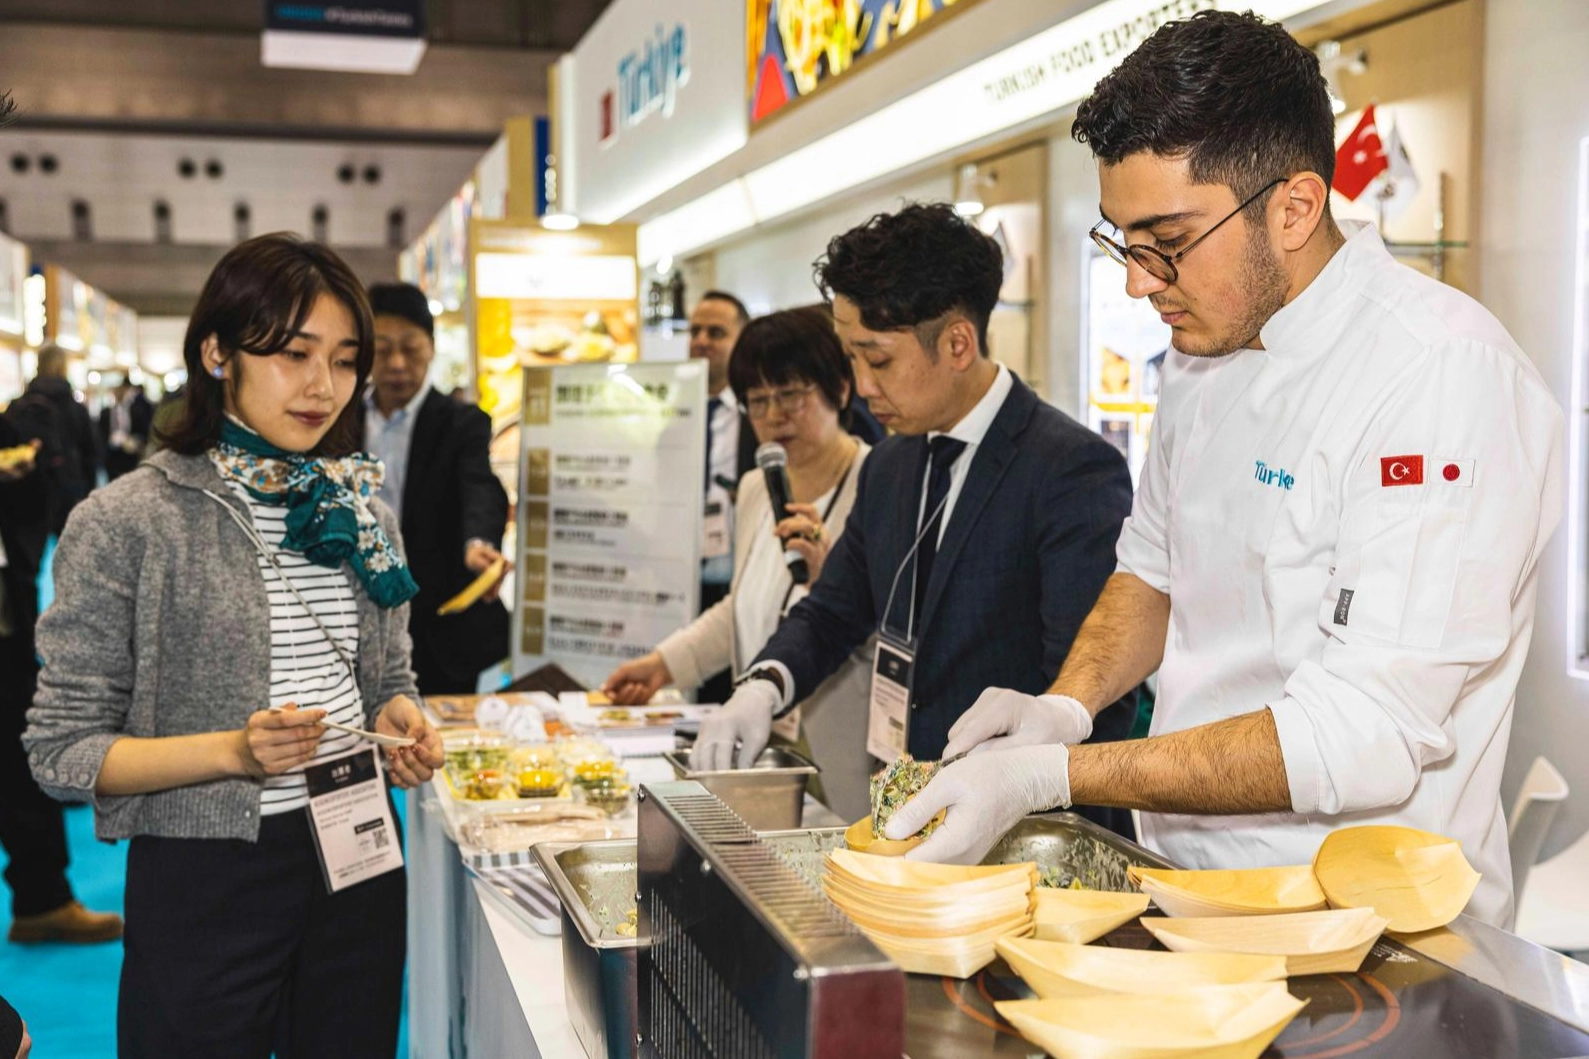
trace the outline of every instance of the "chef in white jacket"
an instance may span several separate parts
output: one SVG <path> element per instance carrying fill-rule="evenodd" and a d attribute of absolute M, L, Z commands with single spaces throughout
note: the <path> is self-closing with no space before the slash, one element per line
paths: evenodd
<path fill-rule="evenodd" d="M 1454 836 L 1483 877 L 1467 911 L 1499 926 L 1511 921 L 1511 873 L 1499 790 L 1520 675 L 1532 631 L 1540 555 L 1561 510 L 1561 412 L 1532 365 L 1497 321 L 1474 300 L 1395 261 L 1372 226 L 1332 221 L 1327 196 L 1334 161 L 1332 113 L 1316 60 L 1279 27 L 1246 14 L 1210 13 L 1162 27 L 1080 106 L 1075 133 L 1098 157 L 1103 217 L 1094 239 L 1124 265 L 1128 293 L 1151 300 L 1173 332 L 1148 462 L 1117 548 L 1119 564 L 1047 696 L 990 689 L 951 731 L 945 758 L 970 749 L 893 819 L 887 837 L 905 837 L 947 805 L 946 823 L 911 856 L 974 862 L 1024 814 L 1074 802 L 1141 808 L 1143 842 L 1189 868 L 1307 864 L 1332 829 L 1389 822 Z M 1150 739 L 1067 748 L 1086 735 L 1092 714 L 1157 669 L 1160 683 Z"/>

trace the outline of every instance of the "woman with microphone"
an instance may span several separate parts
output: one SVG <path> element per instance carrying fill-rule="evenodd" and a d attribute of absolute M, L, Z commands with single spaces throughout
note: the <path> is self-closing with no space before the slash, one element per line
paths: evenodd
<path fill-rule="evenodd" d="M 729 595 L 649 653 L 616 668 L 602 690 L 619 705 L 645 704 L 665 684 L 694 687 L 727 668 L 736 676 L 762 650 L 784 615 L 818 578 L 833 541 L 842 531 L 855 498 L 860 468 L 870 448 L 845 430 L 854 387 L 853 374 L 825 307 L 816 306 L 772 313 L 748 323 L 734 347 L 729 367 L 730 383 L 747 414 L 758 440 L 758 466 L 740 479 L 736 506 L 735 567 Z M 810 753 L 823 770 L 823 783 L 812 791 L 847 819 L 869 812 L 866 723 L 871 651 L 867 646 L 775 727 L 775 734 Z M 790 499 L 786 515 L 772 511 L 765 468 L 778 461 L 775 445 L 783 446 Z M 799 559 L 808 578 L 797 584 Z"/>

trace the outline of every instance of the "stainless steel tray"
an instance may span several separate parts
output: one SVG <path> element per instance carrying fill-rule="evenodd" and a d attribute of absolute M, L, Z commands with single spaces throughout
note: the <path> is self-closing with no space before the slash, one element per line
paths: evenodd
<path fill-rule="evenodd" d="M 1126 875 L 1130 866 L 1174 867 L 1161 857 L 1073 813 L 1052 813 L 1026 817 L 991 851 L 984 864 L 1034 862 L 1052 877 L 1052 885 L 1069 886 L 1076 879 L 1087 889 L 1135 892 Z M 811 885 L 818 888 L 824 858 L 828 851 L 843 845 L 844 828 L 764 832 L 759 836 Z"/>
<path fill-rule="evenodd" d="M 807 777 L 818 774 L 818 767 L 801 755 L 787 748 L 769 747 L 760 754 L 751 768 L 695 772 L 690 770 L 691 750 L 681 749 L 665 753 L 663 757 L 673 768 L 677 779 L 696 781 L 721 800 L 753 829 L 759 831 L 795 829 L 800 823 Z"/>
<path fill-rule="evenodd" d="M 611 840 L 587 843 L 541 843 L 532 850 L 560 902 L 565 996 L 570 1023 L 590 1059 L 633 1056 L 637 1018 L 637 940 L 615 932 L 636 904 L 636 846 L 633 841 Z"/>

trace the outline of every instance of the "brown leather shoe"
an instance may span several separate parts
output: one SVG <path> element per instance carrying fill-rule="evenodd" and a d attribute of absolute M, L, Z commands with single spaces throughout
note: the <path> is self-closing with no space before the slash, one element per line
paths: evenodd
<path fill-rule="evenodd" d="M 78 943 L 95 943 L 119 939 L 123 933 L 123 922 L 120 916 L 112 913 L 98 913 L 90 911 L 75 900 L 49 912 L 30 916 L 21 916 L 14 919 L 8 935 L 10 941 L 18 943 L 61 942 Z"/>

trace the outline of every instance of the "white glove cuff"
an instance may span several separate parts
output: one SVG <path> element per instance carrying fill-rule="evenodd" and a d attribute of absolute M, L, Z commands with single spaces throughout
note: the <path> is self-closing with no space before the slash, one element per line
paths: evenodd
<path fill-rule="evenodd" d="M 1070 696 L 1054 694 L 1045 694 L 1037 698 L 1055 712 L 1067 729 L 1064 737 L 1061 741 L 1067 744 L 1083 743 L 1093 732 L 1093 717 L 1080 701 Z"/>

